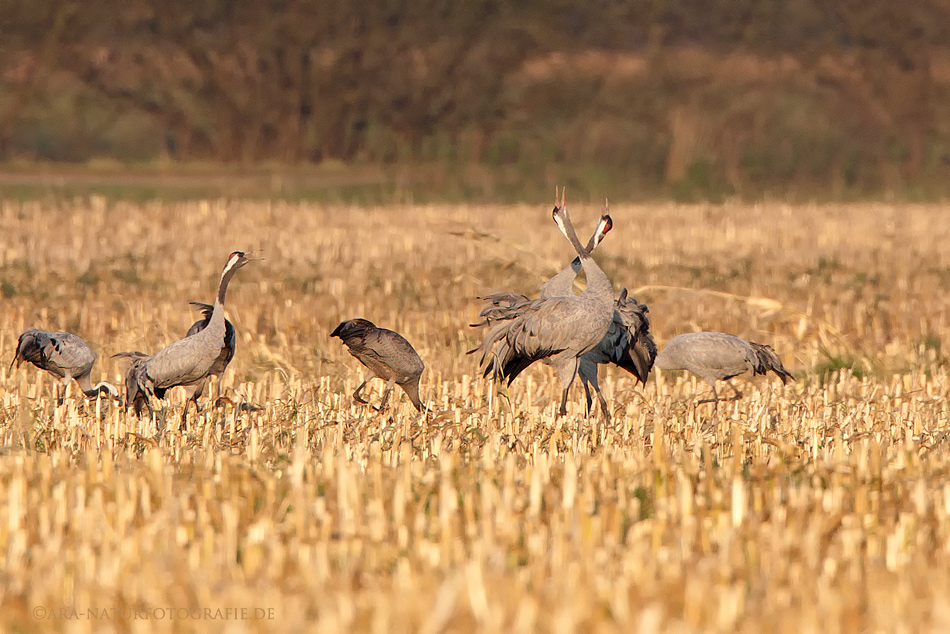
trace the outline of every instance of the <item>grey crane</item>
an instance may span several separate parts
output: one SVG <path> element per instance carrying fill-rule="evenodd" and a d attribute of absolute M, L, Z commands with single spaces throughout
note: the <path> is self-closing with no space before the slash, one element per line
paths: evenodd
<path fill-rule="evenodd" d="M 579 295 L 540 298 L 518 307 L 517 313 L 496 323 L 486 334 L 481 345 L 469 353 L 481 352 L 480 364 L 484 367 L 484 375 L 505 378 L 509 385 L 526 368 L 536 361 L 546 359 L 558 372 L 562 387 L 562 396 L 559 411 L 560 416 L 566 414 L 566 405 L 569 389 L 577 374 L 580 357 L 598 345 L 608 331 L 613 317 L 614 303 L 611 283 L 578 239 L 571 223 L 562 192 L 553 209 L 552 216 L 559 229 L 575 249 L 587 279 L 586 289 Z"/>
<path fill-rule="evenodd" d="M 591 384 L 598 397 L 604 417 L 609 423 L 610 417 L 606 401 L 599 387 L 598 364 L 613 363 L 633 374 L 639 381 L 645 384 L 656 355 L 656 346 L 649 331 L 648 308 L 633 298 L 627 299 L 627 292 L 624 288 L 615 304 L 613 319 L 606 335 L 596 347 L 581 356 L 578 372 L 585 390 L 588 415 L 592 404 L 590 389 Z M 478 298 L 491 302 L 478 314 L 483 320 L 471 326 L 489 325 L 493 322 L 515 318 L 531 301 L 525 296 L 507 290 Z M 580 258 L 576 258 L 571 264 L 541 286 L 541 298 L 574 296 L 573 284 L 580 267 Z M 606 200 L 601 219 L 587 246 L 588 251 L 596 248 L 613 226 Z M 550 365 L 551 358 L 542 361 Z"/>
<path fill-rule="evenodd" d="M 373 373 L 353 393 L 354 400 L 366 404 L 366 400 L 361 397 L 360 392 L 372 378 L 380 378 L 387 382 L 379 408 L 380 413 L 385 410 L 388 397 L 394 385 L 399 385 L 407 395 L 416 409 L 421 412 L 424 408 L 419 395 L 419 387 L 420 377 L 425 367 L 423 361 L 409 342 L 401 335 L 391 330 L 378 327 L 369 320 L 358 318 L 341 322 L 332 332 L 331 336 L 340 338 L 346 346 L 350 354 Z"/>
<path fill-rule="evenodd" d="M 196 410 L 200 412 L 200 406 L 197 401 L 201 396 L 208 379 L 213 375 L 221 376 L 233 358 L 236 346 L 236 336 L 233 324 L 225 318 L 225 332 L 224 345 L 218 358 L 206 378 L 194 384 L 185 386 L 187 396 L 185 409 L 182 414 L 182 422 L 186 420 L 188 407 L 187 402 L 194 402 Z M 120 353 L 113 356 L 133 359 L 126 373 L 125 382 L 127 389 L 127 401 L 134 409 L 136 415 L 140 416 L 145 409 L 149 408 L 147 395 L 137 378 L 143 370 L 144 364 L 150 355 L 137 351 Z M 199 309 L 204 316 L 194 323 L 187 331 L 186 338 L 196 334 L 205 328 L 210 322 L 214 306 L 196 301 L 189 304 Z"/>
<path fill-rule="evenodd" d="M 103 381 L 93 386 L 90 377 L 92 368 L 97 358 L 96 353 L 78 336 L 65 332 L 46 332 L 33 328 L 27 328 L 19 337 L 15 356 L 11 364 L 19 368 L 23 361 L 27 361 L 38 367 L 63 380 L 62 384 L 65 389 L 71 379 L 75 379 L 86 397 L 94 398 L 101 394 L 106 394 L 117 399 L 119 395 L 118 390 L 110 383 Z"/>
<path fill-rule="evenodd" d="M 779 377 L 784 385 L 788 379 L 795 380 L 783 366 L 780 359 L 771 346 L 747 341 L 733 335 L 717 332 L 696 332 L 674 336 L 656 358 L 655 365 L 662 370 L 687 370 L 704 380 L 712 388 L 714 405 L 719 400 L 715 385 L 716 380 L 724 380 L 735 393 L 735 399 L 743 398 L 741 394 L 729 379 L 749 371 L 754 375 L 765 375 L 770 370 Z"/>
<path fill-rule="evenodd" d="M 209 375 L 219 371 L 230 360 L 228 356 L 228 331 L 224 313 L 227 287 L 234 274 L 251 260 L 244 252 L 236 251 L 231 254 L 222 272 L 214 304 L 206 325 L 197 332 L 172 343 L 151 357 L 139 352 L 121 353 L 117 356 L 132 358 L 133 362 L 126 374 L 126 408 L 134 405 L 137 415 L 143 406 L 152 411 L 149 401 L 150 395 L 162 400 L 168 389 L 178 386 L 187 387 L 203 386 Z"/>
<path fill-rule="evenodd" d="M 599 401 L 604 418 L 609 422 L 610 416 L 605 399 L 600 389 L 598 379 L 598 365 L 612 363 L 629 372 L 645 385 L 657 354 L 657 349 L 649 329 L 648 309 L 646 305 L 638 303 L 636 298 L 627 298 L 627 289 L 623 288 L 615 304 L 613 318 L 607 333 L 596 347 L 581 356 L 578 372 L 585 390 L 588 414 L 592 404 L 589 385 L 593 386 Z"/>

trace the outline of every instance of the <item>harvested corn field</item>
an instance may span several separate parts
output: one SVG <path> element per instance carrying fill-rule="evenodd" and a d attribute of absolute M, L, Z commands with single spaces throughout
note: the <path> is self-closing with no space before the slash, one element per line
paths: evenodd
<path fill-rule="evenodd" d="M 66 202 L 2 203 L 0 221 L 0 624 L 8 632 L 796 632 L 943 631 L 950 629 L 950 463 L 947 356 L 950 222 L 940 206 L 611 205 L 614 228 L 594 256 L 613 284 L 649 306 L 651 331 L 660 348 L 676 334 L 710 329 L 771 345 L 797 380 L 784 386 L 772 376 L 734 379 L 745 398 L 706 405 L 709 387 L 691 374 L 654 371 L 644 386 L 615 366 L 599 372 L 613 419 L 586 415 L 583 388 L 575 380 L 565 416 L 555 416 L 561 387 L 552 370 L 536 363 L 509 387 L 493 386 L 476 372 L 478 294 L 508 288 L 531 296 L 575 255 L 550 218 L 550 205 L 357 207 L 216 200 L 182 203 L 121 203 L 94 197 Z M 235 359 L 182 430 L 183 388 L 170 389 L 153 420 L 126 413 L 120 401 L 86 399 L 73 381 L 60 405 L 57 379 L 31 366 L 7 367 L 25 327 L 79 334 L 99 355 L 92 378 L 121 386 L 127 361 L 110 356 L 130 349 L 153 353 L 183 336 L 197 316 L 188 301 L 212 302 L 221 268 L 238 249 L 263 253 L 236 274 L 228 292 L 228 316 L 237 334 Z M 367 375 L 331 332 L 341 321 L 358 316 L 403 334 L 425 362 L 420 394 L 430 413 L 419 414 L 402 391 L 392 391 L 389 411 L 377 412 L 384 382 L 369 382 L 361 405 L 350 396 Z M 599 201 L 569 203 L 578 233 L 586 238 L 600 215 Z"/>

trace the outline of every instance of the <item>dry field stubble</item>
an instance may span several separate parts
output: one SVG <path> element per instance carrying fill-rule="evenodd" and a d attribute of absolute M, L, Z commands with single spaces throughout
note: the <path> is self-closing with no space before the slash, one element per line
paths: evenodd
<path fill-rule="evenodd" d="M 558 384 L 548 368 L 532 368 L 487 410 L 487 387 L 464 351 L 474 345 L 475 294 L 504 287 L 530 292 L 571 257 L 570 248 L 550 222 L 548 204 L 505 208 L 399 207 L 377 209 L 216 201 L 181 204 L 108 204 L 96 199 L 66 204 L 5 202 L 0 209 L 0 435 L 0 628 L 7 631 L 554 632 L 787 632 L 950 631 L 950 505 L 946 351 L 950 223 L 940 206 L 614 206 L 615 228 L 596 256 L 613 280 L 649 304 L 657 343 L 694 329 L 722 330 L 773 345 L 800 381 L 784 388 L 773 378 L 738 382 L 746 397 L 713 413 L 694 396 L 707 388 L 671 372 L 641 388 L 615 369 L 601 371 L 615 421 L 584 420 L 582 390 L 575 384 L 567 418 L 552 418 Z M 50 378 L 30 368 L 7 369 L 18 332 L 27 325 L 77 332 L 101 354 L 95 373 L 118 383 L 123 366 L 108 355 L 130 349 L 153 351 L 182 335 L 195 318 L 187 301 L 208 301 L 230 250 L 263 248 L 265 259 L 238 272 L 227 298 L 240 345 L 221 389 L 235 403 L 205 413 L 185 434 L 176 430 L 182 390 L 171 392 L 168 429 L 161 437 L 111 404 L 86 404 L 73 395 L 57 408 Z M 360 315 L 406 335 L 426 361 L 422 395 L 436 413 L 428 423 L 420 419 L 400 392 L 389 417 L 353 403 L 349 395 L 362 378 L 361 368 L 328 333 L 339 320 Z M 586 238 L 600 209 L 596 204 L 573 204 L 573 219 Z M 378 401 L 379 381 L 366 394 Z"/>

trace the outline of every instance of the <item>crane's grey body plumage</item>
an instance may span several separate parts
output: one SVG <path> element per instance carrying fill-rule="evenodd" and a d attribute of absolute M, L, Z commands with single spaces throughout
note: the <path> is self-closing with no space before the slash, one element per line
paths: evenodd
<path fill-rule="evenodd" d="M 568 391 L 577 374 L 581 356 L 596 347 L 607 333 L 613 317 L 614 307 L 612 287 L 609 280 L 577 238 L 562 198 L 556 205 L 552 214 L 559 228 L 575 249 L 587 278 L 587 286 L 580 295 L 575 295 L 572 288 L 568 286 L 569 295 L 547 297 L 522 303 L 514 293 L 508 306 L 503 306 L 505 298 L 495 304 L 491 320 L 486 319 L 486 324 L 491 325 L 480 346 L 470 352 L 480 352 L 484 375 L 506 379 L 509 385 L 525 369 L 539 359 L 555 368 L 561 381 L 562 395 L 559 413 L 565 415 Z"/>
<path fill-rule="evenodd" d="M 747 341 L 730 334 L 715 332 L 685 333 L 672 338 L 656 358 L 656 367 L 665 370 L 686 370 L 703 379 L 713 390 L 714 400 L 719 401 L 715 385 L 716 380 L 725 380 L 735 393 L 737 398 L 741 398 L 741 394 L 729 380 L 747 371 L 755 375 L 764 375 L 770 371 L 774 372 L 784 384 L 793 377 L 783 366 L 780 359 L 771 346 Z"/>
<path fill-rule="evenodd" d="M 598 345 L 581 356 L 578 365 L 578 373 L 585 390 L 588 414 L 592 404 L 590 385 L 594 387 L 605 418 L 609 421 L 610 417 L 606 401 L 599 387 L 598 364 L 613 363 L 633 374 L 639 381 L 646 383 L 656 355 L 656 346 L 649 331 L 648 308 L 633 298 L 627 299 L 627 292 L 624 288 L 615 304 L 614 314 L 607 333 Z M 520 315 L 532 301 L 524 295 L 508 291 L 502 291 L 479 297 L 489 303 L 479 314 L 482 321 L 471 326 L 491 325 L 496 322 L 514 319 Z M 568 266 L 541 286 L 541 298 L 574 297 L 574 281 L 581 268 L 578 256 Z M 588 252 L 596 248 L 613 226 L 605 205 L 601 220 L 587 245 Z M 561 360 L 548 356 L 541 361 L 551 366 Z"/>
<path fill-rule="evenodd" d="M 141 353 L 124 353 L 117 355 L 132 358 L 133 362 L 126 374 L 126 407 L 135 406 L 137 414 L 144 405 L 151 412 L 148 396 L 163 398 L 166 391 L 172 387 L 201 388 L 211 374 L 222 371 L 230 359 L 228 355 L 228 329 L 224 314 L 226 292 L 229 283 L 235 272 L 249 261 L 244 252 L 233 252 L 223 270 L 210 316 L 201 322 L 206 324 L 196 332 L 167 346 L 154 355 L 148 356 Z M 233 326 L 231 330 L 233 345 Z"/>
<path fill-rule="evenodd" d="M 387 382 L 379 409 L 383 411 L 393 385 L 399 385 L 407 395 L 416 409 L 421 412 L 424 408 L 419 395 L 419 381 L 425 366 L 421 358 L 409 342 L 401 335 L 391 330 L 380 328 L 368 320 L 359 318 L 341 322 L 332 332 L 331 336 L 340 338 L 347 347 L 349 353 L 374 374 L 368 378 L 352 394 L 357 402 L 366 403 L 359 393 L 372 378 L 377 377 Z"/>
<path fill-rule="evenodd" d="M 212 365 L 206 377 L 198 382 L 186 387 L 187 399 L 195 403 L 196 409 L 200 409 L 198 405 L 198 399 L 203 393 L 204 388 L 211 376 L 219 376 L 224 373 L 234 356 L 236 348 L 236 335 L 233 325 L 229 320 L 225 319 L 225 328 L 224 345 L 218 357 Z M 187 338 L 205 329 L 210 322 L 213 311 L 213 305 L 197 302 L 190 302 L 191 305 L 199 309 L 204 317 L 195 322 L 186 333 Z"/>
<path fill-rule="evenodd" d="M 27 328 L 19 337 L 16 353 L 11 366 L 15 363 L 17 368 L 25 361 L 63 380 L 64 385 L 74 378 L 86 397 L 93 398 L 102 393 L 118 398 L 118 391 L 112 384 L 103 381 L 93 386 L 91 382 L 91 370 L 97 358 L 96 353 L 79 337 L 71 333 L 63 332 L 46 332 L 33 328 Z"/>

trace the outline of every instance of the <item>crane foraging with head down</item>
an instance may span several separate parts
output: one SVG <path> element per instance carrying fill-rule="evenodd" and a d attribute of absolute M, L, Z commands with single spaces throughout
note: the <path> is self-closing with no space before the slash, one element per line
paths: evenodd
<path fill-rule="evenodd" d="M 607 333 L 613 318 L 614 304 L 611 283 L 578 239 L 570 220 L 562 192 L 551 215 L 559 229 L 575 249 L 587 279 L 586 289 L 579 295 L 548 297 L 526 302 L 515 302 L 507 309 L 497 314 L 481 345 L 469 352 L 480 352 L 484 375 L 506 379 L 509 385 L 525 369 L 537 360 L 544 360 L 558 372 L 561 381 L 562 395 L 558 413 L 565 415 L 568 391 L 577 374 L 581 356 L 598 345 Z"/>
<path fill-rule="evenodd" d="M 354 399 L 360 403 L 367 404 L 366 400 L 361 397 L 360 392 L 372 378 L 380 378 L 387 382 L 378 411 L 385 411 L 388 398 L 394 385 L 399 385 L 407 395 L 415 408 L 421 412 L 424 408 L 419 395 L 419 386 L 420 378 L 425 366 L 419 355 L 406 339 L 394 331 L 378 327 L 367 319 L 358 318 L 341 322 L 331 333 L 331 337 L 339 337 L 347 347 L 349 353 L 373 373 L 357 387 L 353 394 Z"/>
<path fill-rule="evenodd" d="M 28 328 L 19 336 L 17 348 L 11 367 L 16 364 L 17 369 L 25 360 L 61 379 L 64 391 L 70 380 L 74 378 L 86 397 L 95 399 L 100 393 L 119 399 L 118 389 L 110 383 L 103 381 L 93 386 L 90 378 L 92 367 L 97 359 L 96 353 L 78 336 L 65 332 L 46 332 L 33 328 Z"/>
<path fill-rule="evenodd" d="M 719 400 L 715 385 L 716 380 L 724 380 L 735 393 L 735 399 L 743 398 L 741 394 L 729 379 L 749 371 L 754 375 L 765 375 L 770 370 L 779 377 L 784 385 L 788 379 L 795 380 L 783 366 L 780 359 L 771 346 L 747 341 L 732 335 L 718 332 L 698 332 L 678 335 L 671 339 L 655 360 L 656 366 L 662 370 L 686 370 L 703 379 L 712 388 L 714 405 Z"/>
<path fill-rule="evenodd" d="M 224 316 L 226 292 L 230 281 L 234 274 L 251 260 L 244 252 L 236 251 L 230 255 L 221 275 L 214 305 L 204 327 L 184 338 L 173 343 L 151 356 L 138 352 L 121 353 L 114 356 L 132 358 L 133 362 L 126 374 L 126 408 L 133 406 L 138 415 L 144 407 L 152 412 L 149 396 L 163 399 L 167 389 L 179 386 L 195 389 L 198 394 L 210 375 L 222 372 L 233 355 L 233 326 L 230 330 L 230 347 L 228 324 Z"/>

